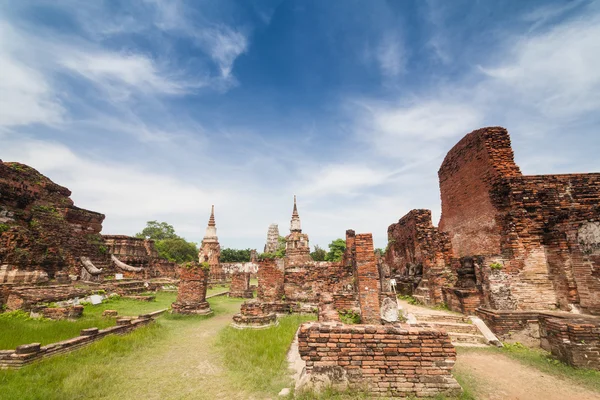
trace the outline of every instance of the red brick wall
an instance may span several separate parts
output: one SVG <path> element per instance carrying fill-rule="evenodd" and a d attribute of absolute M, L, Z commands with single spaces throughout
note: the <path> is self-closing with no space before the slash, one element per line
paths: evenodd
<path fill-rule="evenodd" d="M 257 298 L 262 301 L 281 301 L 284 294 L 284 269 L 283 265 L 277 265 L 282 262 L 282 260 L 272 259 L 267 259 L 259 262 L 258 275 L 258 281 Z"/>
<path fill-rule="evenodd" d="M 379 273 L 374 252 L 372 235 L 370 234 L 359 234 L 355 236 L 355 242 L 356 266 L 355 273 L 359 302 L 361 310 L 361 319 L 362 323 L 371 324 L 378 324 L 381 322 L 380 313 L 380 305 L 379 301 L 380 291 Z"/>
<path fill-rule="evenodd" d="M 438 172 L 440 183 L 442 206 L 442 215 L 439 226 L 440 230 L 449 233 L 456 256 L 486 255 L 501 253 L 501 229 L 496 219 L 498 213 L 489 195 L 493 185 L 500 177 L 521 175 L 519 168 L 515 163 L 507 131 L 499 126 L 474 131 L 467 135 L 452 148 L 445 158 Z"/>
<path fill-rule="evenodd" d="M 600 322 L 598 319 L 574 318 L 565 319 L 555 318 L 540 318 L 540 332 L 542 347 L 549 351 L 556 357 L 562 361 L 572 366 L 600 370 Z"/>
<path fill-rule="evenodd" d="M 460 387 L 451 374 L 456 358 L 456 353 L 448 335 L 444 332 L 420 328 L 405 328 L 398 326 L 348 325 L 336 324 L 304 323 L 298 331 L 299 351 L 302 359 L 306 361 L 306 372 L 309 376 L 321 374 L 329 377 L 335 383 L 340 380 L 347 380 L 350 386 L 362 388 L 366 385 L 369 391 L 375 396 L 422 397 L 432 397 L 441 393 L 454 396 L 460 392 Z"/>

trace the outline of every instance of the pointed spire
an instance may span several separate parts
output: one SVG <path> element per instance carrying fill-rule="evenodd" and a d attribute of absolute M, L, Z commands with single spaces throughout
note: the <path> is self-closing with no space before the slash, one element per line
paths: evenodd
<path fill-rule="evenodd" d="M 213 204 L 211 210 L 211 214 L 210 216 L 208 225 L 211 226 L 216 226 L 214 214 L 214 206 Z"/>
<path fill-rule="evenodd" d="M 298 210 L 297 211 L 296 195 L 294 195 L 294 201 L 293 212 L 292 216 L 295 217 L 293 216 L 299 217 Z"/>
<path fill-rule="evenodd" d="M 300 219 L 297 208 L 296 199 L 296 195 L 294 195 L 294 204 L 291 222 L 290 223 L 290 231 L 293 232 L 301 232 L 301 224 Z"/>

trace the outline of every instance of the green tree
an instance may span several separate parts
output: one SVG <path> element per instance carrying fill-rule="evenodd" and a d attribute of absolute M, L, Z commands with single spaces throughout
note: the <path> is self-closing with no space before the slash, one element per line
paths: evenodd
<path fill-rule="evenodd" d="M 250 262 L 250 257 L 251 249 L 241 249 L 223 248 L 221 250 L 220 261 L 228 263 L 243 262 Z"/>
<path fill-rule="evenodd" d="M 278 248 L 276 252 L 275 253 L 275 257 L 277 258 L 281 258 L 285 257 L 286 253 L 286 241 L 285 237 L 279 235 L 278 240 Z"/>
<path fill-rule="evenodd" d="M 310 253 L 311 256 L 314 261 L 325 261 L 327 255 L 327 251 L 321 248 L 317 245 L 314 246 L 314 251 Z"/>
<path fill-rule="evenodd" d="M 338 238 L 330 243 L 328 246 L 329 247 L 329 251 L 324 259 L 327 261 L 337 262 L 342 260 L 346 247 L 346 243 L 344 239 Z"/>
<path fill-rule="evenodd" d="M 135 235 L 137 238 L 150 239 L 156 240 L 173 239 L 179 238 L 175 233 L 174 227 L 166 222 L 148 221 L 146 227 L 140 232 Z"/>
<path fill-rule="evenodd" d="M 384 254 L 384 250 L 381 248 L 376 248 L 374 251 L 374 252 L 376 256 L 378 255 L 383 256 Z"/>
<path fill-rule="evenodd" d="M 160 256 L 174 262 L 179 263 L 197 260 L 198 256 L 198 249 L 195 243 L 189 242 L 182 238 L 177 237 L 175 238 L 170 238 L 162 240 L 159 240 L 155 242 L 157 250 Z"/>

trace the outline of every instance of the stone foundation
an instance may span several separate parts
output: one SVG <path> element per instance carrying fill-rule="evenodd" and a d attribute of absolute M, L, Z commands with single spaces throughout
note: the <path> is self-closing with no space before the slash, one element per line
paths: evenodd
<path fill-rule="evenodd" d="M 240 313 L 233 316 L 233 322 L 231 326 L 238 329 L 244 329 L 248 328 L 255 329 L 261 329 L 276 325 L 277 323 L 277 315 L 273 312 L 265 312 L 264 304 L 256 301 L 249 301 L 242 304 Z"/>
<path fill-rule="evenodd" d="M 306 363 L 305 372 L 297 386 L 306 387 L 325 385 L 366 389 L 374 396 L 383 397 L 395 396 L 400 397 L 433 397 L 441 394 L 449 396 L 459 395 L 461 387 L 452 376 L 451 371 L 456 360 L 456 353 L 448 335 L 444 332 L 421 328 L 408 328 L 398 325 L 391 326 L 373 325 L 347 325 L 331 323 L 304 323 L 298 331 L 298 343 L 300 356 Z"/>
<path fill-rule="evenodd" d="M 576 367 L 600 370 L 600 320 L 596 318 L 589 318 L 582 317 L 578 318 L 560 319 L 562 318 L 540 318 L 540 335 L 541 339 L 540 343 L 541 347 L 550 352 L 558 359 L 567 364 Z"/>
<path fill-rule="evenodd" d="M 70 319 L 74 319 L 79 318 L 83 315 L 84 307 L 80 305 L 74 305 L 76 306 L 66 307 L 46 308 L 42 310 L 42 317 L 55 320 Z"/>

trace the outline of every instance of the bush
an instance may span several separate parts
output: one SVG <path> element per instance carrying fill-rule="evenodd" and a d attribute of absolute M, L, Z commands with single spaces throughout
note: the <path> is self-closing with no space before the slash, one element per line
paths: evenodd
<path fill-rule="evenodd" d="M 338 313 L 342 322 L 346 324 L 358 324 L 361 322 L 361 318 L 360 314 L 352 310 L 339 310 Z"/>

